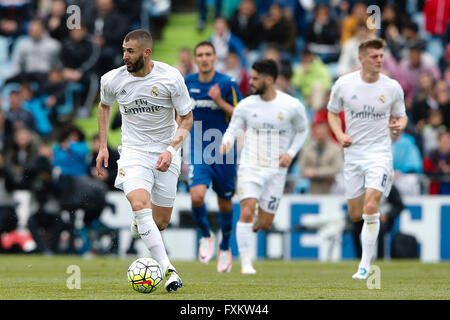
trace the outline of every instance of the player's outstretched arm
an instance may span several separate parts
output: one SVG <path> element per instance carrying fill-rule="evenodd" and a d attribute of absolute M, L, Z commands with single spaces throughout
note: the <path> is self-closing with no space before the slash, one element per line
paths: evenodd
<path fill-rule="evenodd" d="M 107 141 L 108 131 L 111 114 L 111 107 L 100 102 L 98 108 L 98 125 L 100 145 L 99 151 L 96 160 L 96 167 L 98 176 L 103 176 L 104 174 L 103 165 L 108 168 L 109 153 L 107 149 Z"/>
<path fill-rule="evenodd" d="M 184 140 L 189 134 L 193 124 L 193 114 L 191 110 L 189 113 L 183 116 L 179 115 L 177 117 L 177 121 L 178 125 L 179 125 L 170 145 L 159 157 L 156 164 L 156 169 L 163 172 L 167 171 L 171 163 L 172 159 L 178 150 L 181 146 Z"/>
<path fill-rule="evenodd" d="M 330 126 L 331 129 L 335 135 L 342 147 L 345 148 L 351 146 L 353 142 L 352 138 L 344 133 L 342 129 L 342 126 L 339 114 L 333 113 L 335 112 L 328 111 L 328 122 Z"/>

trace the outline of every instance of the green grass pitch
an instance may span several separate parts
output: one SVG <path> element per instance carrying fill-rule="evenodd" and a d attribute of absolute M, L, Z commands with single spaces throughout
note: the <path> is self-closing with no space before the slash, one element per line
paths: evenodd
<path fill-rule="evenodd" d="M 350 279 L 357 267 L 357 261 L 348 261 L 332 263 L 324 263 L 316 261 L 303 261 L 259 260 L 255 262 L 256 275 L 240 275 L 240 261 L 233 261 L 233 270 L 228 274 L 219 274 L 216 270 L 216 261 L 206 265 L 196 262 L 175 261 L 174 263 L 183 280 L 183 288 L 174 293 L 167 293 L 162 286 L 156 291 L 150 294 L 141 294 L 132 290 L 127 281 L 126 274 L 127 268 L 136 257 L 117 258 L 109 257 L 86 259 L 74 256 L 6 255 L 1 255 L 0 260 L 0 300 L 114 300 L 118 299 L 133 300 L 315 300 L 323 299 L 356 300 L 450 300 L 450 263 L 425 264 L 418 261 L 374 261 L 380 269 L 380 288 L 369 289 L 365 281 Z M 67 272 L 70 265 L 78 266 L 80 271 L 80 289 L 69 289 L 67 283 L 74 285 L 72 274 Z"/>

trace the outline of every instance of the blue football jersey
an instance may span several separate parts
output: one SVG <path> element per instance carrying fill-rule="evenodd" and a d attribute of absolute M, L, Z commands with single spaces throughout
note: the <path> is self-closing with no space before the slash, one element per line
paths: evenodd
<path fill-rule="evenodd" d="M 205 158 L 215 157 L 215 151 L 218 144 L 220 147 L 221 139 L 227 128 L 230 118 L 208 95 L 210 88 L 216 84 L 218 84 L 221 92 L 222 98 L 234 107 L 242 98 L 237 83 L 230 77 L 222 73 L 216 72 L 211 82 L 207 83 L 200 82 L 198 78 L 198 73 L 192 74 L 185 77 L 185 81 L 192 101 L 193 101 L 192 108 L 194 120 L 194 124 L 191 130 L 191 139 L 190 143 L 191 149 L 191 162 L 192 164 L 196 153 L 197 164 L 199 157 Z M 209 152 L 204 153 L 205 148 L 208 148 Z"/>

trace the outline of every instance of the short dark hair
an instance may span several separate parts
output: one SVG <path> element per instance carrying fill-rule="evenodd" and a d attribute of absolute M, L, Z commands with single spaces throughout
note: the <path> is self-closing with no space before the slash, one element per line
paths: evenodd
<path fill-rule="evenodd" d="M 130 32 L 125 36 L 124 41 L 125 42 L 127 42 L 131 40 L 136 40 L 140 47 L 143 43 L 147 45 L 151 48 L 153 44 L 153 40 L 151 34 L 147 30 L 141 29 L 137 29 Z"/>
<path fill-rule="evenodd" d="M 197 48 L 201 47 L 202 46 L 208 46 L 212 48 L 214 54 L 216 54 L 215 48 L 212 42 L 208 41 L 202 41 L 198 43 L 194 48 L 193 53 L 195 57 Z"/>
<path fill-rule="evenodd" d="M 278 68 L 277 64 L 274 60 L 270 59 L 264 59 L 254 63 L 252 66 L 252 70 L 253 69 L 260 74 L 262 74 L 273 77 L 274 82 L 277 78 L 278 76 Z"/>

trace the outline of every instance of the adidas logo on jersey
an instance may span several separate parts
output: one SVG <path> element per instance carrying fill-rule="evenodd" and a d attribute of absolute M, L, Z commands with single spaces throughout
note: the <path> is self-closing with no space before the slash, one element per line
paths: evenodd
<path fill-rule="evenodd" d="M 126 89 L 122 89 L 122 92 L 121 90 L 120 95 L 125 95 L 128 93 L 124 90 Z"/>
<path fill-rule="evenodd" d="M 355 93 L 351 98 L 351 100 L 357 100 L 358 99 Z"/>

